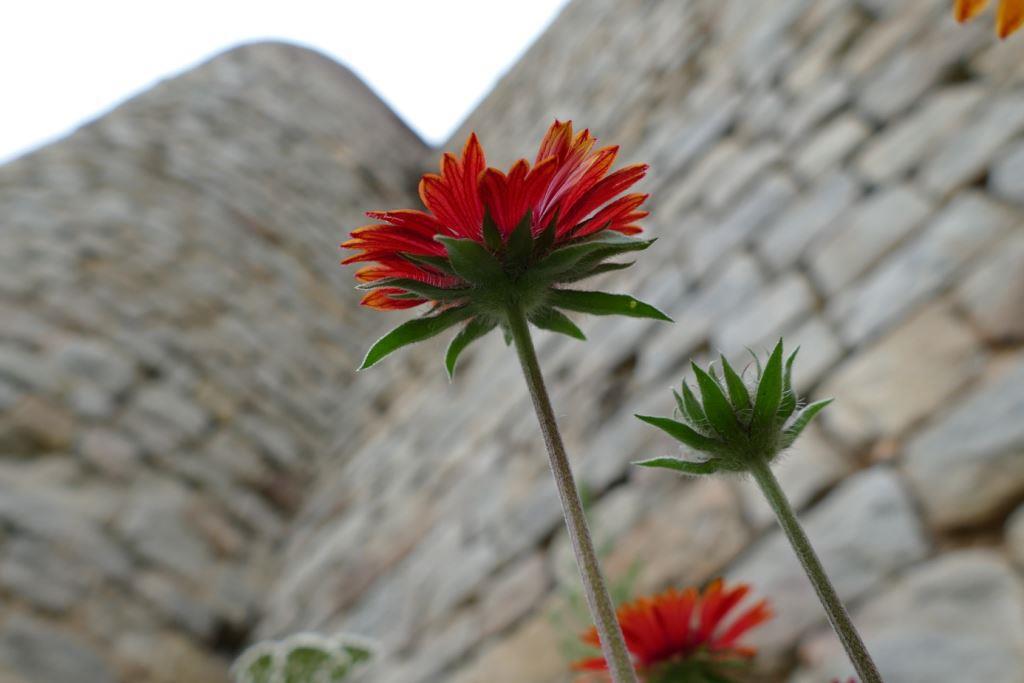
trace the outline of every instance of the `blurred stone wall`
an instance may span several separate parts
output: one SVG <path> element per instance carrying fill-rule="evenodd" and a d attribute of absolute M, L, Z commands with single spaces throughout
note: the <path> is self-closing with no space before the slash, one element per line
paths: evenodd
<path fill-rule="evenodd" d="M 497 335 L 474 347 L 453 384 L 444 377 L 439 339 L 356 376 L 350 371 L 374 336 L 403 317 L 355 308 L 349 271 L 337 267 L 337 243 L 365 209 L 415 206 L 415 178 L 437 161 L 350 73 L 310 52 L 277 44 L 236 50 L 141 96 L 59 143 L 0 168 L 0 664 L 3 683 L 222 681 L 225 662 L 250 639 L 310 628 L 355 631 L 379 640 L 385 656 L 371 680 L 392 683 L 552 683 L 568 680 L 562 641 L 577 627 L 565 621 L 575 580 L 554 488 L 519 370 Z M 943 0 L 576 0 L 505 78 L 448 146 L 478 130 L 495 164 L 529 152 L 554 117 L 571 118 L 622 149 L 622 160 L 651 162 L 649 231 L 660 242 L 604 285 L 657 303 L 678 322 L 583 319 L 588 344 L 539 334 L 542 361 L 613 583 L 636 571 L 635 591 L 703 582 L 718 574 L 752 583 L 780 614 L 756 639 L 764 678 L 812 683 L 849 672 L 803 577 L 754 491 L 739 479 L 693 480 L 629 467 L 629 461 L 677 449 L 632 413 L 667 413 L 689 357 L 705 361 L 718 349 L 742 363 L 746 345 L 762 349 L 781 334 L 802 348 L 796 381 L 804 393 L 838 398 L 779 471 L 891 683 L 953 680 L 1022 683 L 1024 644 L 1024 413 L 1024 38 L 997 45 L 986 23 L 956 27 Z"/>
<path fill-rule="evenodd" d="M 471 128 L 480 134 L 493 162 L 505 163 L 531 150 L 553 118 L 571 118 L 622 148 L 623 160 L 651 162 L 649 233 L 660 238 L 635 267 L 607 279 L 606 286 L 656 303 L 677 323 L 589 319 L 582 321 L 588 344 L 541 335 L 541 356 L 599 539 L 614 546 L 604 564 L 616 581 L 638 560 L 637 591 L 702 582 L 718 574 L 748 582 L 775 604 L 779 616 L 757 636 L 763 670 L 802 683 L 850 674 L 809 587 L 755 492 L 740 479 L 690 480 L 629 467 L 630 460 L 676 452 L 676 445 L 633 418 L 633 412 L 671 413 L 670 387 L 683 377 L 688 358 L 708 360 L 717 349 L 743 364 L 744 345 L 762 349 L 780 335 L 802 347 L 796 383 L 811 396 L 838 399 L 780 469 L 782 477 L 890 681 L 1024 681 L 1024 511 L 1012 514 L 1024 491 L 1024 38 L 997 45 L 990 21 L 957 27 L 945 0 L 693 0 L 579 0 L 568 8 L 447 145 L 457 149 Z M 379 638 L 391 656 L 374 679 L 388 682 L 541 683 L 567 680 L 556 617 L 573 576 L 555 493 L 519 370 L 497 335 L 484 341 L 452 385 L 444 377 L 440 357 L 444 342 L 381 364 L 380 372 L 396 372 L 415 362 L 419 376 L 391 401 L 385 429 L 360 445 L 344 444 L 300 517 L 261 632 L 283 632 L 302 626 L 350 629 Z"/>
<path fill-rule="evenodd" d="M 239 48 L 149 91 L 59 142 L 0 168 L 0 678 L 5 683 L 213 683 L 227 680 L 226 665 L 248 638 L 279 565 L 277 550 L 337 432 L 357 431 L 373 412 L 367 375 L 357 403 L 345 405 L 354 364 L 382 321 L 357 311 L 349 275 L 337 266 L 342 227 L 356 222 L 366 206 L 410 202 L 425 148 L 354 76 L 333 62 L 304 49 L 265 43 Z"/>

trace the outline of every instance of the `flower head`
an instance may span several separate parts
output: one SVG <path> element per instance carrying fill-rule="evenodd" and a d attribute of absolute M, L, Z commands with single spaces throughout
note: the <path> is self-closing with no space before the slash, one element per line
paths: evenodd
<path fill-rule="evenodd" d="M 996 18 L 996 33 L 1000 39 L 1005 39 L 1024 25 L 1024 0 L 1000 0 Z M 989 0 L 954 0 L 954 18 L 959 22 L 963 23 L 969 21 L 979 14 L 990 4 Z"/>
<path fill-rule="evenodd" d="M 666 468 L 697 475 L 725 471 L 747 471 L 756 460 L 769 462 L 792 444 L 816 415 L 830 403 L 831 398 L 801 407 L 792 387 L 792 371 L 798 348 L 783 363 L 783 343 L 781 338 L 763 367 L 755 355 L 756 368 L 751 387 L 722 355 L 722 378 L 712 365 L 707 371 L 692 363 L 701 396 L 699 400 L 684 380 L 681 393 L 674 392 L 681 421 L 668 418 L 637 415 L 640 419 L 661 429 L 696 452 L 703 459 L 695 461 L 666 457 L 635 463 L 641 466 Z"/>
<path fill-rule="evenodd" d="M 697 671 L 711 671 L 723 665 L 740 663 L 752 658 L 756 651 L 739 643 L 740 638 L 751 629 L 771 618 L 772 613 L 766 601 L 761 600 L 735 617 L 733 613 L 751 589 L 743 583 L 728 588 L 722 580 L 713 581 L 702 593 L 692 587 L 682 591 L 671 589 L 655 596 L 640 598 L 619 608 L 618 617 L 628 649 L 632 655 L 637 671 L 647 683 L 671 683 L 675 681 L 692 680 Z M 602 656 L 573 663 L 576 671 L 606 671 L 608 666 Z M 584 642 L 595 647 L 601 647 L 597 631 L 593 628 L 582 636 Z"/>
<path fill-rule="evenodd" d="M 426 210 L 399 210 L 367 213 L 376 222 L 354 230 L 342 247 L 358 251 L 342 263 L 368 263 L 355 273 L 362 289 L 368 290 L 361 303 L 377 309 L 405 309 L 431 303 L 431 315 L 402 325 L 376 343 L 362 365 L 366 368 L 401 346 L 433 336 L 462 321 L 467 323 L 450 348 L 447 360 L 450 373 L 460 352 L 471 342 L 503 323 L 509 304 L 519 307 L 534 325 L 582 339 L 582 334 L 559 309 L 601 314 L 618 314 L 666 319 L 659 311 L 628 296 L 566 289 L 567 285 L 590 276 L 629 266 L 607 260 L 630 251 L 643 250 L 653 242 L 630 237 L 642 231 L 637 222 L 648 214 L 640 208 L 648 195 L 625 192 L 644 176 L 648 166 L 639 163 L 611 171 L 618 147 L 595 148 L 596 140 L 587 129 L 574 135 L 571 122 L 555 122 L 545 135 L 532 165 L 522 158 L 506 173 L 486 166 L 484 151 L 474 133 L 469 137 L 460 156 L 443 154 L 439 174 L 425 174 L 418 189 Z"/>

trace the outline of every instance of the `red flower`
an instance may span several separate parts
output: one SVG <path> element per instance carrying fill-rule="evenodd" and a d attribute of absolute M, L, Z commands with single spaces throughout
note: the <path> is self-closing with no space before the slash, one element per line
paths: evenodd
<path fill-rule="evenodd" d="M 1000 39 L 1005 39 L 1024 25 L 1024 0 L 1001 0 L 998 9 L 996 19 L 996 33 Z M 957 21 L 964 22 L 971 20 L 985 9 L 989 4 L 989 0 L 954 0 L 954 16 Z"/>
<path fill-rule="evenodd" d="M 749 593 L 749 586 L 742 584 L 727 588 L 722 580 L 718 579 L 710 584 L 702 594 L 692 587 L 682 591 L 672 589 L 652 597 L 641 598 L 618 609 L 618 616 L 628 649 L 632 653 L 637 672 L 647 680 L 669 681 L 694 667 L 746 660 L 756 654 L 754 649 L 740 645 L 738 641 L 746 632 L 771 618 L 772 613 L 766 601 L 760 601 L 734 618 L 729 615 Z M 608 669 L 602 656 L 577 662 L 572 667 L 578 671 L 603 671 Z M 582 636 L 583 641 L 595 647 L 601 647 L 597 631 L 593 628 Z"/>
<path fill-rule="evenodd" d="M 533 166 L 522 158 L 506 173 L 486 166 L 484 151 L 474 133 L 467 139 L 460 158 L 449 153 L 443 154 L 439 174 L 424 174 L 419 187 L 420 198 L 429 211 L 409 210 L 370 212 L 366 215 L 378 222 L 356 229 L 341 247 L 360 251 L 341 263 L 376 262 L 356 272 L 356 278 L 365 284 L 392 280 L 417 282 L 444 290 L 467 289 L 471 284 L 446 267 L 447 251 L 437 237 L 469 239 L 487 246 L 491 252 L 500 252 L 521 220 L 529 216 L 532 236 L 538 239 L 547 228 L 553 230 L 553 240 L 542 248 L 547 251 L 605 230 L 632 236 L 642 230 L 635 224 L 648 213 L 639 209 L 647 194 L 621 194 L 643 177 L 648 167 L 640 163 L 609 173 L 619 148 L 609 147 L 594 150 L 596 140 L 587 129 L 573 136 L 572 122 L 554 122 L 542 141 Z M 400 284 L 375 288 L 361 302 L 377 309 L 405 309 L 436 300 L 423 293 L 431 289 L 410 290 Z M 485 214 L 491 216 L 502 244 L 487 241 L 484 227 Z"/>

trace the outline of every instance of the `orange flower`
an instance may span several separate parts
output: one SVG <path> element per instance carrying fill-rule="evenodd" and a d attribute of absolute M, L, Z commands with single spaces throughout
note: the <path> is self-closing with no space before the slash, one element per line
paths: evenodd
<path fill-rule="evenodd" d="M 696 668 L 750 659 L 757 652 L 753 649 L 737 643 L 746 632 L 771 618 L 772 614 L 766 600 L 761 600 L 731 620 L 729 615 L 750 592 L 749 585 L 741 584 L 727 588 L 722 580 L 718 579 L 711 583 L 702 594 L 692 587 L 682 591 L 671 589 L 656 596 L 642 598 L 618 608 L 618 617 L 627 645 L 639 674 L 648 680 L 667 681 L 682 677 Z M 573 663 L 576 671 L 606 671 L 608 666 L 601 656 Z M 581 637 L 584 642 L 595 647 L 600 647 L 597 630 L 593 628 Z"/>
<path fill-rule="evenodd" d="M 996 21 L 996 31 L 999 38 L 1004 39 L 1011 35 L 1024 25 L 1024 0 L 1001 0 L 998 9 Z M 962 23 L 971 20 L 986 8 L 989 4 L 989 0 L 955 0 L 954 9 L 954 16 L 957 21 Z"/>
<path fill-rule="evenodd" d="M 420 198 L 428 211 L 400 210 L 367 213 L 378 222 L 356 229 L 341 247 L 360 251 L 342 263 L 376 262 L 357 271 L 356 278 L 368 288 L 374 283 L 417 282 L 442 290 L 459 290 L 469 285 L 450 270 L 446 248 L 436 237 L 474 240 L 494 251 L 502 250 L 520 221 L 529 216 L 533 238 L 539 238 L 550 226 L 554 230 L 546 251 L 606 231 L 632 236 L 642 231 L 636 223 L 648 213 L 639 209 L 647 194 L 621 194 L 646 175 L 646 164 L 631 165 L 609 173 L 619 148 L 612 146 L 594 150 L 597 139 L 585 129 L 574 136 L 572 122 L 555 121 L 542 141 L 533 166 L 522 158 L 506 173 L 486 166 L 484 150 L 475 134 L 470 135 L 459 157 L 446 152 L 440 162 L 440 174 L 424 174 L 419 187 Z M 416 287 L 418 293 L 399 286 L 383 286 L 368 293 L 361 303 L 379 309 L 409 309 L 435 299 L 422 294 L 427 288 Z M 486 214 L 497 229 L 497 240 L 504 244 L 487 243 L 484 226 Z"/>

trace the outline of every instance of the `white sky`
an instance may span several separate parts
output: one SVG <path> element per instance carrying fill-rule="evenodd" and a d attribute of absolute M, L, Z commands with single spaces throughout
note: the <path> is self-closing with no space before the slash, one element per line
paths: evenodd
<path fill-rule="evenodd" d="M 557 14 L 568 0 L 320 0 L 181 0 L 155 3 L 137 0 L 0 0 L 0 112 L 0 163 L 65 134 L 164 77 L 175 74 L 231 46 L 256 39 L 281 39 L 314 47 L 349 66 L 372 87 L 429 143 L 442 143 L 494 83 Z"/>

